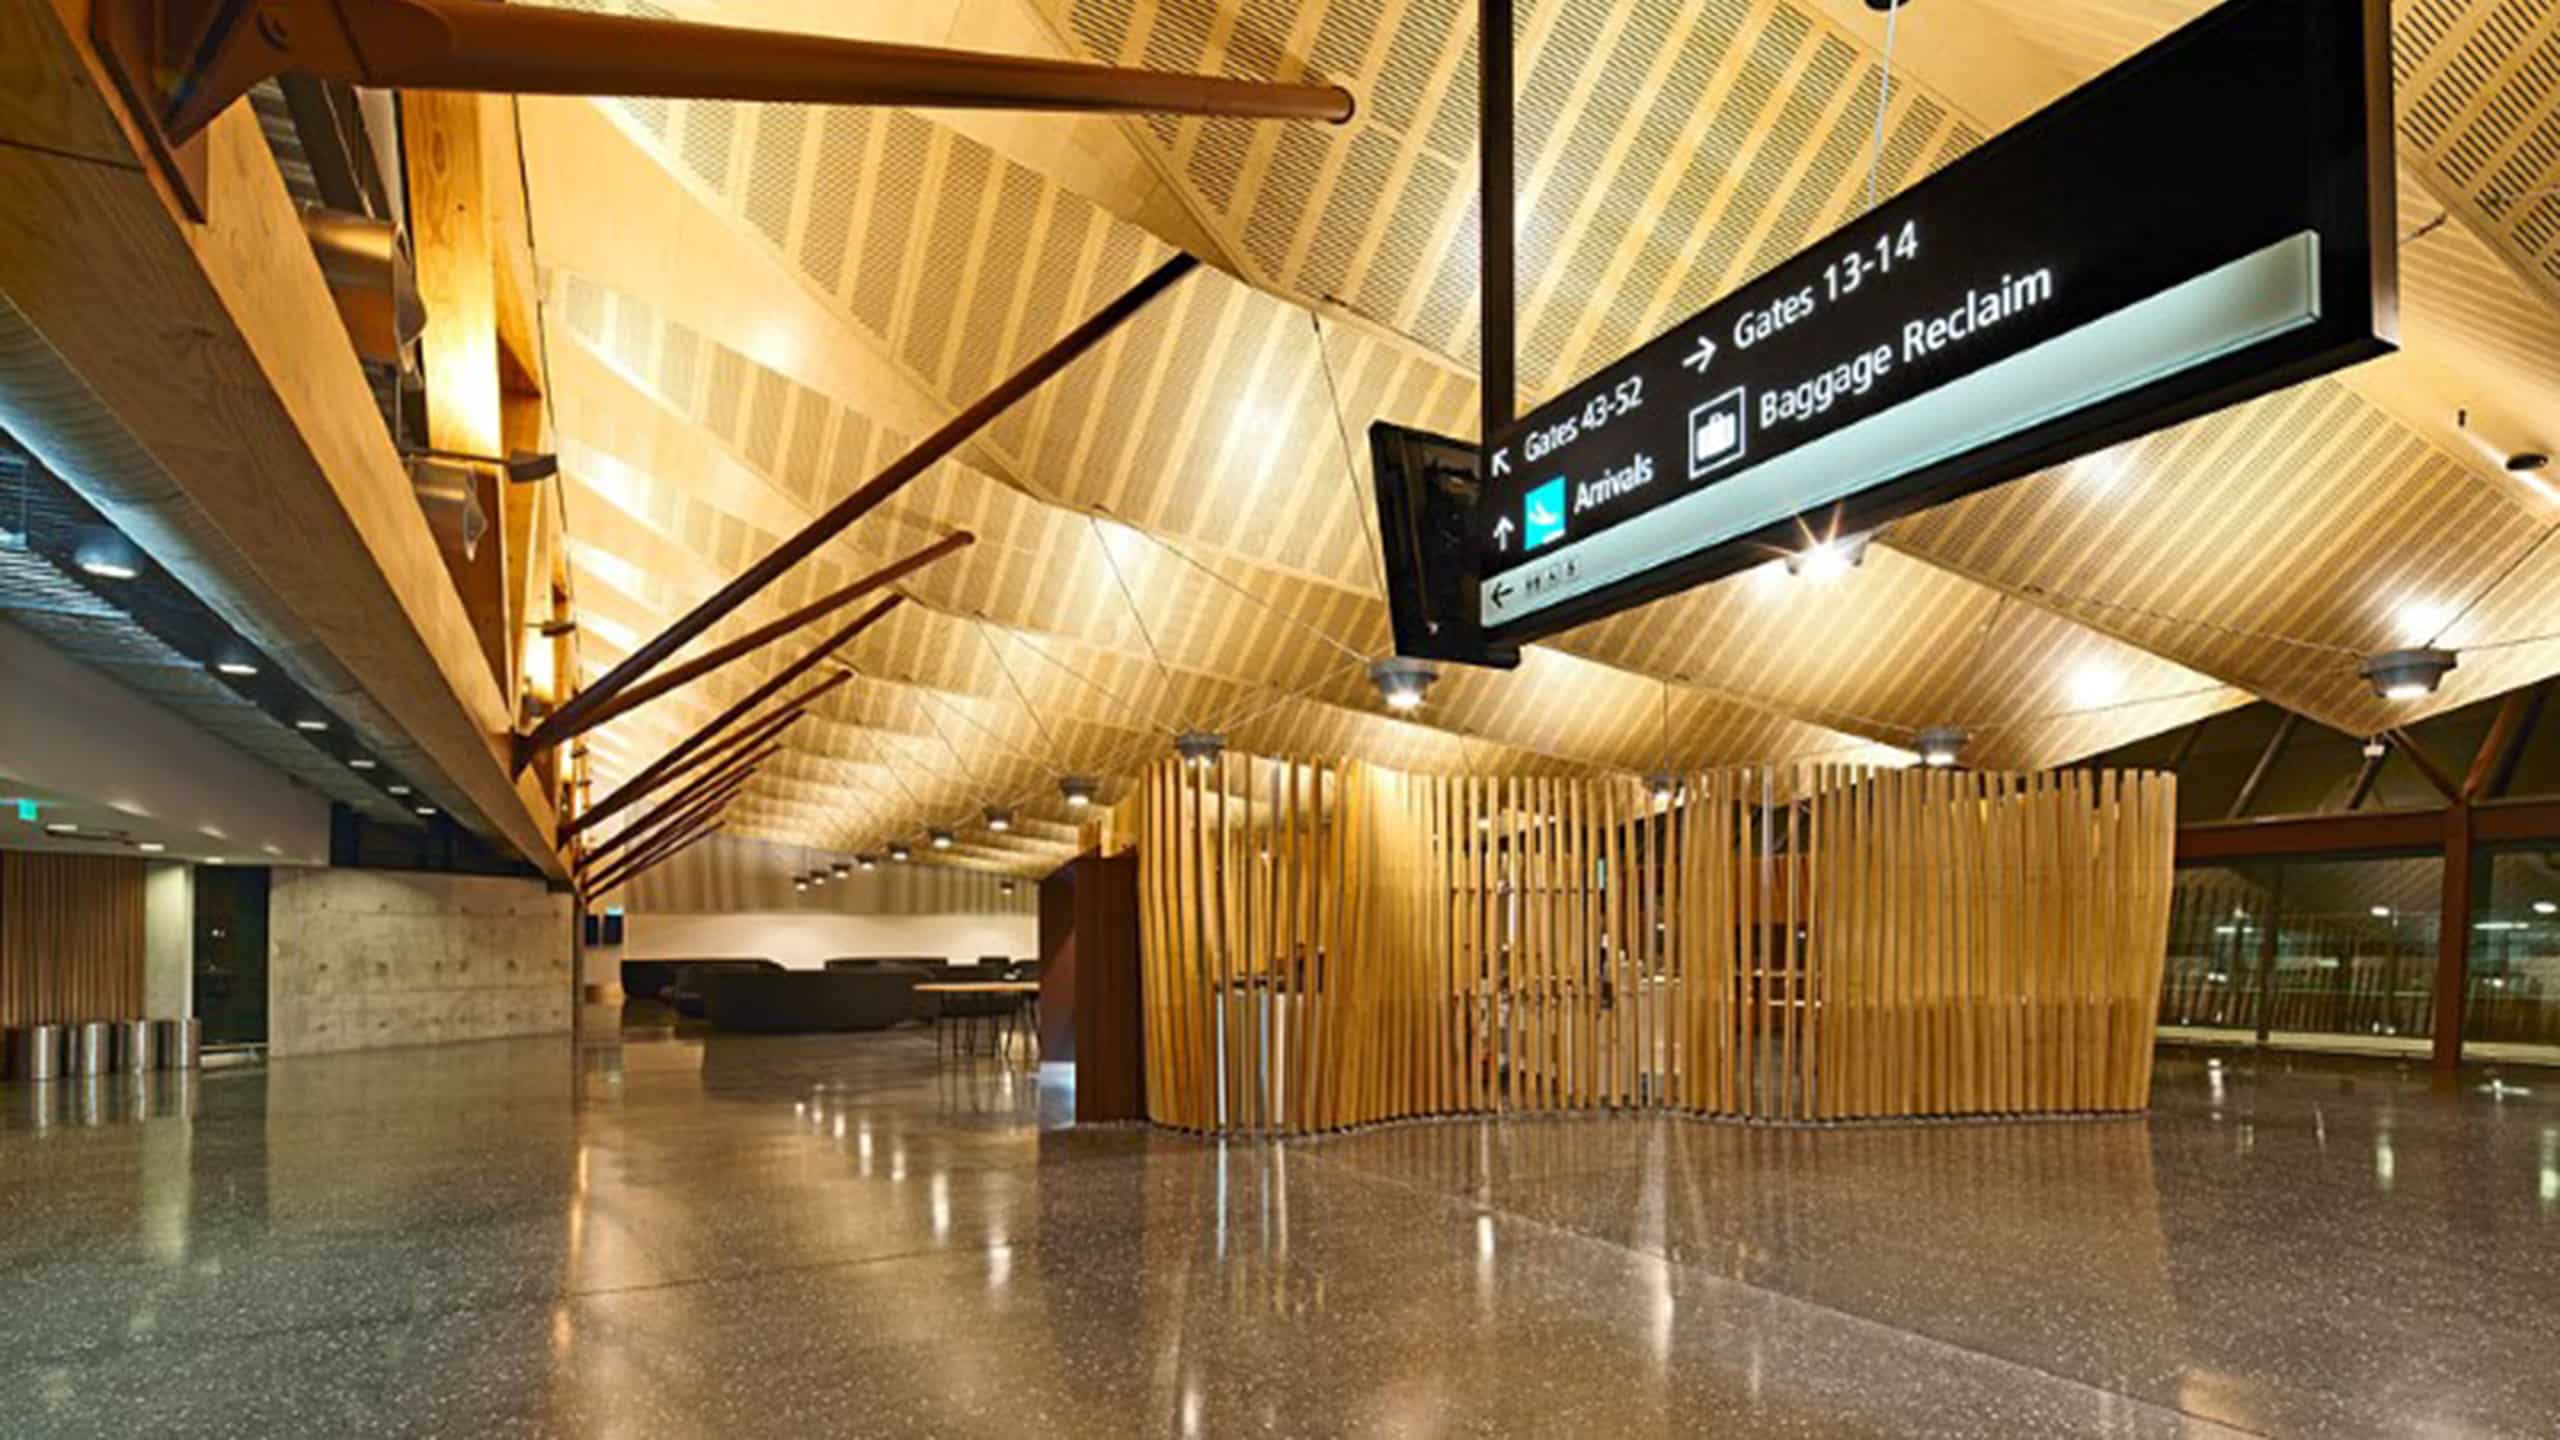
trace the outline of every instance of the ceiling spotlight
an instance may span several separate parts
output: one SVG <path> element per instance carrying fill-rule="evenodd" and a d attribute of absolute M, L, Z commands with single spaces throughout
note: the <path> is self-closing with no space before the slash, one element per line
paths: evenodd
<path fill-rule="evenodd" d="M 2394 913 L 2391 907 L 2384 905 L 2375 905 L 2370 908 L 2370 914 L 2376 918 L 2390 918 Z"/>
<path fill-rule="evenodd" d="M 857 855 L 856 863 L 859 869 L 865 872 L 875 871 L 877 862 L 874 856 L 867 854 Z"/>
<path fill-rule="evenodd" d="M 361 771 L 369 771 L 377 768 L 377 763 L 373 758 L 362 756 L 350 757 L 347 762 L 350 768 Z"/>
<path fill-rule="evenodd" d="M 1225 746 L 1224 736 L 1215 732 L 1185 731 L 1178 735 L 1175 741 L 1175 748 L 1187 764 L 1197 768 L 1204 768 L 1215 762 L 1222 756 Z"/>
<path fill-rule="evenodd" d="M 1667 771 L 1653 773 L 1647 777 L 1648 788 L 1655 803 L 1668 803 L 1676 796 L 1679 786 L 1679 776 Z"/>
<path fill-rule="evenodd" d="M 138 567 L 117 559 L 84 555 L 75 561 L 82 571 L 94 577 L 112 580 L 125 581 L 135 579 L 140 573 Z"/>
<path fill-rule="evenodd" d="M 437 806 L 426 804 L 421 804 L 414 807 L 415 813 L 423 817 L 432 817 L 440 813 Z"/>
<path fill-rule="evenodd" d="M 166 848 L 164 842 L 152 841 L 138 841 L 135 848 L 140 852 L 154 854 L 163 852 Z"/>
<path fill-rule="evenodd" d="M 955 839 L 951 831 L 943 829 L 930 829 L 928 833 L 929 842 L 934 849 L 945 850 L 952 848 Z"/>
<path fill-rule="evenodd" d="M 2397 701 L 2413 700 L 2435 692 L 2445 675 L 2457 667 L 2457 654 L 2450 650 L 2428 647 L 2418 647 L 2375 654 L 2363 662 L 2360 671 L 2381 698 Z"/>
<path fill-rule="evenodd" d="M 999 881 L 999 893 L 1010 895 L 1015 892 L 1015 882 L 1008 880 Z"/>
<path fill-rule="evenodd" d="M 396 796 L 406 796 L 412 793 L 412 788 L 406 784 L 394 782 L 386 787 L 389 794 Z"/>
<path fill-rule="evenodd" d="M 833 876 L 837 878 L 847 877 L 851 871 L 851 867 L 847 862 L 840 860 L 832 863 L 830 868 Z"/>
<path fill-rule="evenodd" d="M 988 807 L 984 813 L 984 820 L 987 830 L 1000 833 L 1009 831 L 1012 827 L 1012 812 L 1008 809 L 997 807 Z"/>
<path fill-rule="evenodd" d="M 324 732 L 329 728 L 327 721 L 317 718 L 302 718 L 292 722 L 295 729 L 307 733 L 317 733 Z"/>
<path fill-rule="evenodd" d="M 2379 760 L 2388 754 L 2388 742 L 2380 735 L 2369 736 L 2360 749 L 2365 758 Z"/>
<path fill-rule="evenodd" d="M 77 824 L 72 822 L 51 822 L 44 827 L 49 834 L 63 835 L 75 834 L 78 830 Z"/>
<path fill-rule="evenodd" d="M 911 859 L 911 848 L 904 844 L 893 844 L 888 850 L 889 858 L 894 862 L 905 862 Z"/>
<path fill-rule="evenodd" d="M 808 883 L 813 886 L 822 886 L 826 884 L 829 878 L 827 870 L 822 867 L 809 872 Z"/>
<path fill-rule="evenodd" d="M 1440 677 L 1436 667 L 1421 661 L 1395 656 L 1388 656 L 1372 661 L 1368 668 L 1369 677 L 1389 709 L 1400 712 L 1410 712 L 1420 707 L 1430 687 Z"/>
<path fill-rule="evenodd" d="M 2560 903 L 2549 900 L 2540 900 L 2533 902 L 2532 908 L 2536 914 L 2549 916 L 2560 912 Z"/>
<path fill-rule="evenodd" d="M 1784 559 L 1788 573 L 1803 578 L 1821 580 L 1835 578 L 1857 567 L 1862 563 L 1869 541 L 1869 534 L 1859 533 L 1822 541 L 1790 554 Z"/>
<path fill-rule="evenodd" d="M 805 875 L 795 874 L 791 880 L 795 891 L 804 892 L 809 888 L 809 880 Z"/>
<path fill-rule="evenodd" d="M 1094 803 L 1098 796 L 1099 784 L 1093 777 L 1075 774 L 1061 776 L 1059 784 L 1061 794 L 1066 804 L 1073 808 L 1084 808 Z"/>
<path fill-rule="evenodd" d="M 232 678 L 248 678 L 256 676 L 259 672 L 259 667 L 252 662 L 242 659 L 227 657 L 214 662 L 212 667 L 218 674 Z"/>
<path fill-rule="evenodd" d="M 1941 726 L 1928 728 L 1919 732 L 1916 743 L 1923 765 L 1934 768 L 1949 768 L 1956 764 L 1969 737 L 1968 732 L 1961 728 Z"/>
<path fill-rule="evenodd" d="M 225 857 L 217 855 L 214 855 L 205 857 L 203 863 L 209 865 L 214 865 L 218 866 L 226 863 Z"/>

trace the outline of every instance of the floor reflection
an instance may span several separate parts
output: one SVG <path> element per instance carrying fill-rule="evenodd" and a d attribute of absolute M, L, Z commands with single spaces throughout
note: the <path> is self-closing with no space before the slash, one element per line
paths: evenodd
<path fill-rule="evenodd" d="M 173 1433 L 1100 1434 L 1875 1433 L 2536 1433 L 2560 1401 L 2537 1341 L 2560 1306 L 2560 1103 L 2525 1082 L 2439 1095 L 2415 1071 L 2226 1055 L 2163 1059 L 2159 1107 L 2148 1119 L 1796 1130 L 1612 1116 L 1410 1124 L 1297 1144 L 1205 1143 L 1136 1128 L 1075 1129 L 1063 1070 L 937 1055 L 928 1034 L 740 1038 L 650 1023 L 585 1037 L 311 1059 L 160 1084 L 0 1093 L 0 1410 L 9 1435 Z"/>

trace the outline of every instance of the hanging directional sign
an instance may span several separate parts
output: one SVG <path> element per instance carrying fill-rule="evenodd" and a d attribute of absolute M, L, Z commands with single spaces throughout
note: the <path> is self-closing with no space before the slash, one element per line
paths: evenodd
<path fill-rule="evenodd" d="M 2232 0 L 1746 285 L 1490 437 L 1472 487 L 1439 486 L 1428 494 L 1464 497 L 1462 517 L 1425 516 L 1417 533 L 1461 527 L 1465 541 L 1421 556 L 1421 590 L 1447 591 L 1454 565 L 1477 604 L 1459 627 L 1498 664 L 1500 649 L 1763 561 L 1821 535 L 1850 532 L 2390 350 L 2397 333 L 2387 16 L 2381 0 Z"/>

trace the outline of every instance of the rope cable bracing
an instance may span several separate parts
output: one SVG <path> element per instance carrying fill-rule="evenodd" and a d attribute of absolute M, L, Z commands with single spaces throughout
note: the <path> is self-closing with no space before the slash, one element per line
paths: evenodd
<path fill-rule="evenodd" d="M 1027 764 L 1036 771 L 1051 769 L 1036 757 L 1028 755 L 1016 748 L 1009 738 L 993 730 L 970 714 L 954 700 L 931 691 L 919 691 L 920 694 L 932 693 L 941 705 L 949 709 L 954 718 L 965 722 L 988 740 L 995 752 L 1008 762 Z M 1001 785 L 990 785 L 990 791 L 1001 792 Z M 964 772 L 968 763 L 963 760 Z M 950 744 L 946 735 L 946 748 Z M 1058 772 L 1051 770 L 1053 776 Z"/>
<path fill-rule="evenodd" d="M 1054 773 L 1064 773 L 1064 752 L 1044 719 L 1032 704 L 996 641 L 991 627 L 982 615 L 978 617 L 978 626 L 982 639 L 997 662 L 1019 704 L 1034 724 L 1050 752 L 1051 767 Z"/>
<path fill-rule="evenodd" d="M 1137 718 L 1142 728 L 1149 727 L 1164 731 L 1168 736 L 1180 733 L 1175 727 L 1165 724 L 1161 719 L 1052 656 L 1020 630 L 1011 630 L 1010 635 L 1040 659 L 1108 699 Z"/>
<path fill-rule="evenodd" d="M 977 778 L 968 758 L 959 751 L 933 708 L 925 704 L 925 697 L 929 692 L 924 686 L 916 690 L 917 707 L 925 716 L 946 751 L 951 754 L 958 769 L 956 779 L 960 789 L 973 799 L 981 793 L 977 787 Z"/>
<path fill-rule="evenodd" d="M 2494 576 L 2486 582 L 2465 602 L 2432 631 L 2424 643 L 2430 646 L 2437 645 L 2443 635 L 2449 632 L 2483 603 L 2547 545 L 2555 534 L 2560 534 L 2560 521 L 2548 526 Z M 2456 648 L 2492 648 L 2486 645 Z"/>
<path fill-rule="evenodd" d="M 1883 155 L 1886 121 L 1891 91 L 1891 67 L 1898 27 L 1898 19 L 1903 0 L 1893 0 L 1888 10 L 1883 52 L 1878 75 L 1878 93 L 1870 167 L 1862 213 L 1874 209 L 1879 172 Z"/>
<path fill-rule="evenodd" d="M 1168 702 L 1178 699 L 1169 670 L 1157 646 L 1120 568 L 1097 517 L 1087 514 L 1088 524 L 1132 618 L 1138 628 L 1166 689 Z"/>
<path fill-rule="evenodd" d="M 1357 462 L 1351 444 L 1337 380 L 1331 361 L 1321 317 L 1312 309 L 1307 310 L 1326 384 L 1330 415 L 1336 432 L 1346 486 L 1349 490 L 1361 533 L 1378 568 L 1379 595 L 1384 598 L 1390 589 L 1381 537 L 1374 532 L 1372 508 L 1359 489 Z"/>
<path fill-rule="evenodd" d="M 2072 594 L 2033 584 L 2016 585 L 2016 593 L 2039 604 L 2111 611 L 2174 626 L 2205 630 L 2227 637 L 2282 646 L 2361 661 L 2364 653 L 2350 647 L 2257 631 L 2196 618 L 2179 616 L 2137 605 Z"/>
<path fill-rule="evenodd" d="M 1280 608 L 1225 576 L 1163 537 L 1137 526 L 1128 526 L 1132 531 L 1160 546 L 1211 579 L 1277 618 L 1310 634 L 1365 667 L 1371 657 L 1307 621 Z"/>

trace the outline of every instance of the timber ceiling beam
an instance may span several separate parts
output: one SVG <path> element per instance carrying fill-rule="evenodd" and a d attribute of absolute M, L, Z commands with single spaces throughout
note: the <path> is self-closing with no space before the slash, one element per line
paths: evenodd
<path fill-rule="evenodd" d="M 54 373 L 38 392 L 0 398 L 11 428 L 41 455 L 52 446 L 72 394 L 102 409 L 157 474 L 80 477 L 87 497 L 120 524 L 145 535 L 219 611 L 331 707 L 448 804 L 554 877 L 566 874 L 551 840 L 552 802 L 541 786 L 490 762 L 514 718 L 455 593 L 254 115 L 227 113 L 200 136 L 205 173 L 227 197 L 201 225 L 186 219 L 75 27 L 74 5 L 7 5 L 0 46 L 11 80 L 0 106 L 0 232 L 0 295 L 47 344 Z M 38 379 L 31 366 L 8 384 Z"/>
<path fill-rule="evenodd" d="M 230 0 L 93 0 L 89 37 L 146 132 L 153 157 L 199 219 L 206 211 L 202 168 L 191 146 L 215 118 L 263 81 L 289 72 L 374 88 L 434 91 L 709 98 L 821 104 L 1216 116 L 1343 123 L 1352 117 L 1356 102 L 1342 86 L 1179 74 L 530 6 L 500 6 L 472 0 L 265 0 L 254 7 Z"/>

